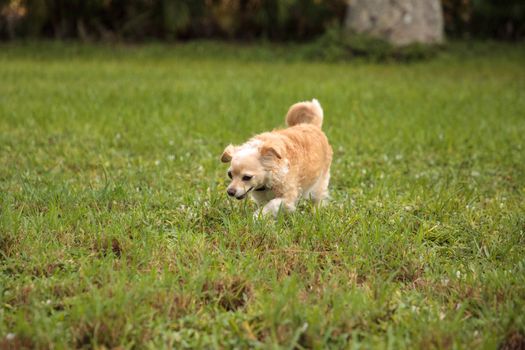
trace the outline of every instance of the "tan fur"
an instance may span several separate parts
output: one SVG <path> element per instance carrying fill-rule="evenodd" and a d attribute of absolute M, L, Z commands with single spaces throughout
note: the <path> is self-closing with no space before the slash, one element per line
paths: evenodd
<path fill-rule="evenodd" d="M 311 101 L 301 102 L 295 104 L 290 107 L 286 117 L 286 122 L 289 127 L 302 123 L 307 123 L 312 124 L 320 128 L 322 127 L 323 117 L 323 112 L 321 107 L 318 101 L 315 99 Z"/>
<path fill-rule="evenodd" d="M 232 177 L 232 181 L 228 187 L 229 194 L 239 199 L 243 199 L 249 193 L 259 206 L 263 206 L 260 213 L 276 215 L 281 207 L 290 211 L 294 211 L 297 201 L 302 197 L 308 198 L 321 205 L 328 197 L 328 187 L 332 157 L 332 150 L 321 128 L 323 120 L 323 111 L 316 99 L 311 101 L 297 103 L 290 107 L 286 117 L 288 128 L 260 134 L 252 138 L 243 145 L 238 146 L 228 145 L 221 156 L 221 162 L 231 162 L 230 170 Z M 248 180 L 245 176 L 252 176 Z M 264 189 L 259 192 L 255 189 Z"/>

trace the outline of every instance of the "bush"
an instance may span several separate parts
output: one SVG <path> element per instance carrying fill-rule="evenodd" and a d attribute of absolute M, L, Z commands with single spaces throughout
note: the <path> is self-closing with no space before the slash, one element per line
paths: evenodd
<path fill-rule="evenodd" d="M 0 37 L 41 37 L 64 38 L 141 40 L 155 38 L 168 40 L 207 37 L 242 39 L 267 38 L 274 40 L 306 40 L 322 33 L 329 22 L 336 20 L 341 21 L 344 15 L 345 4 L 344 0 L 328 1 L 304 0 L 268 0 L 264 1 L 250 0 L 140 0 L 118 1 L 90 0 L 0 0 L 0 6 L 3 10 L 0 19 Z"/>
<path fill-rule="evenodd" d="M 221 38 L 241 40 L 268 39 L 275 41 L 300 41 L 311 40 L 324 34 L 330 25 L 341 25 L 346 13 L 346 0 L 125 0 L 0 0 L 0 38 L 8 39 L 34 37 L 43 38 L 72 38 L 84 40 L 114 40 L 141 41 L 150 39 L 173 40 L 200 38 Z M 454 37 L 488 37 L 510 39 L 525 38 L 525 2 L 521 0 L 442 0 L 447 35 Z"/>
<path fill-rule="evenodd" d="M 391 60 L 408 62 L 413 61 L 430 58 L 437 53 L 441 47 L 416 44 L 400 47 L 394 46 L 383 40 L 356 33 L 347 33 L 338 26 L 331 26 L 323 35 L 307 47 L 306 55 L 311 58 L 332 61 L 346 60 L 354 58 L 362 58 L 373 61 L 387 61 Z"/>
<path fill-rule="evenodd" d="M 521 0 L 442 0 L 445 19 L 445 27 L 448 35 L 454 37 L 473 37 L 507 39 L 516 40 L 525 38 L 525 2 Z"/>

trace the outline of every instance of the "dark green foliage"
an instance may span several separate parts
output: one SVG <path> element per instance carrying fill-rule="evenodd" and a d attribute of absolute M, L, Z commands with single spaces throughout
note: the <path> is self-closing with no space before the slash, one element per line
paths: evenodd
<path fill-rule="evenodd" d="M 346 0 L 127 0 L 0 0 L 0 37 L 5 39 L 37 37 L 65 39 L 72 38 L 84 40 L 112 40 L 141 41 L 149 39 L 169 40 L 199 38 L 222 38 L 242 40 L 267 39 L 276 41 L 307 40 L 321 35 L 332 25 L 342 23 L 346 13 Z M 521 0 L 442 0 L 445 18 L 446 31 L 451 36 L 477 36 L 513 39 L 523 38 L 525 34 L 525 3 Z M 376 50 L 373 43 L 370 50 Z"/>
<path fill-rule="evenodd" d="M 510 39 L 521 39 L 525 37 L 525 2 L 522 0 L 442 0 L 445 18 L 445 26 L 447 33 L 451 36 L 472 36 L 489 38 Z"/>
<path fill-rule="evenodd" d="M 13 33 L 18 37 L 31 37 L 38 36 L 60 38 L 144 40 L 153 38 L 164 39 L 180 39 L 200 37 L 218 37 L 242 39 L 267 38 L 277 40 L 298 40 L 310 38 L 323 32 L 327 22 L 342 19 L 345 5 L 343 0 L 331 1 L 297 0 L 286 1 L 270 0 L 263 1 L 249 0 L 226 1 L 222 0 L 205 1 L 179 0 L 134 0 L 130 1 L 78 0 L 29 0 L 23 1 L 1 0 L 0 6 L 8 8 L 11 3 L 11 14 L 19 7 L 28 11 L 18 19 Z M 0 19 L 6 25 L 0 26 L 0 34 L 8 37 L 7 12 Z"/>
<path fill-rule="evenodd" d="M 521 0 L 474 0 L 471 30 L 473 32 L 487 37 L 508 38 L 512 39 L 523 38 L 525 35 L 525 2 Z"/>
<path fill-rule="evenodd" d="M 363 58 L 367 60 L 379 62 L 392 61 L 410 62 L 429 58 L 435 56 L 440 49 L 440 46 L 431 46 L 419 44 L 415 44 L 399 47 L 394 46 L 383 40 L 360 34 L 354 33 L 346 33 L 338 26 L 331 26 L 325 33 L 306 48 L 305 52 L 305 56 L 310 58 L 331 61 L 337 61 L 358 58 Z"/>

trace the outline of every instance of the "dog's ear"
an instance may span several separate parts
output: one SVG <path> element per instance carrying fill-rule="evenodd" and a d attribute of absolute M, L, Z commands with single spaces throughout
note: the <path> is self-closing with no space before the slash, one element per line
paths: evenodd
<path fill-rule="evenodd" d="M 230 162 L 235 151 L 235 147 L 234 146 L 230 144 L 224 150 L 221 156 L 221 162 L 226 163 Z"/>
<path fill-rule="evenodd" d="M 279 159 L 282 159 L 281 153 L 279 150 L 279 148 L 274 145 L 268 145 L 266 144 L 262 146 L 260 150 L 260 153 L 262 157 L 267 158 L 275 157 Z"/>

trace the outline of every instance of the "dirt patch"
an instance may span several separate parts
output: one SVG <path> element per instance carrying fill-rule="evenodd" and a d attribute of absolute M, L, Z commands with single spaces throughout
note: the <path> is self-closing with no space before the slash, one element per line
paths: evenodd
<path fill-rule="evenodd" d="M 35 345 L 31 339 L 25 337 L 21 337 L 14 334 L 9 334 L 0 339 L 0 350 L 13 350 L 30 349 L 34 349 Z"/>
<path fill-rule="evenodd" d="M 97 242 L 93 246 L 93 250 L 102 256 L 106 256 L 112 254 L 119 259 L 122 255 L 123 249 L 123 245 L 118 239 L 114 238 L 104 238 Z"/>
<path fill-rule="evenodd" d="M 11 296 L 6 298 L 5 303 L 13 306 L 28 305 L 29 305 L 34 287 L 30 284 L 24 286 L 16 287 L 16 289 L 12 290 Z"/>
<path fill-rule="evenodd" d="M 410 262 L 400 268 L 398 272 L 396 273 L 395 280 L 402 283 L 407 284 L 414 283 L 422 277 L 424 271 L 423 267 L 416 264 Z"/>
<path fill-rule="evenodd" d="M 18 241 L 14 235 L 10 234 L 5 234 L 0 237 L 0 261 L 4 258 L 9 258 L 13 253 L 18 243 Z"/>
<path fill-rule="evenodd" d="M 444 334 L 436 333 L 431 333 L 426 335 L 420 344 L 417 348 L 424 349 L 452 349 L 453 345 L 453 341 L 452 337 Z"/>
<path fill-rule="evenodd" d="M 175 319 L 187 314 L 193 311 L 193 306 L 196 300 L 193 296 L 184 294 L 180 294 L 174 291 L 168 291 L 159 291 L 151 300 L 151 306 L 160 313 L 164 313 L 168 315 L 171 319 Z"/>
<path fill-rule="evenodd" d="M 231 278 L 225 278 L 223 279 L 205 283 L 203 290 L 205 294 L 205 300 L 210 301 L 215 300 L 221 307 L 228 311 L 234 311 L 243 307 L 244 307 L 252 295 L 253 289 L 249 283 L 238 277 Z"/>
<path fill-rule="evenodd" d="M 524 333 L 515 331 L 510 333 L 509 333 L 505 339 L 503 341 L 498 348 L 500 350 L 525 350 L 525 337 Z"/>

